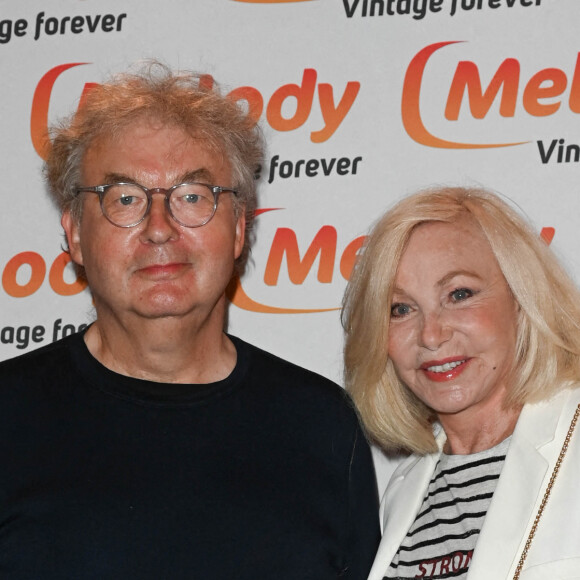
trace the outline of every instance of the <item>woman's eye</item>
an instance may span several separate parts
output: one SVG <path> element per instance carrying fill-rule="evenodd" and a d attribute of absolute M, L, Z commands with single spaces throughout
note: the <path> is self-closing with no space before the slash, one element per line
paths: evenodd
<path fill-rule="evenodd" d="M 391 318 L 398 318 L 403 317 L 408 314 L 409 314 L 411 310 L 409 305 L 401 303 L 397 303 L 392 305 L 391 310 Z"/>
<path fill-rule="evenodd" d="M 467 299 L 473 296 L 473 292 L 466 288 L 461 288 L 451 291 L 450 296 L 453 302 L 459 302 Z"/>

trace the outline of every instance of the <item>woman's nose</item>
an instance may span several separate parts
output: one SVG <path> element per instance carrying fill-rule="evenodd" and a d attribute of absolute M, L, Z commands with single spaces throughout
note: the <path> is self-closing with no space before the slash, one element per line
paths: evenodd
<path fill-rule="evenodd" d="M 423 346 L 429 350 L 436 350 L 451 338 L 452 332 L 451 327 L 444 321 L 444 315 L 440 312 L 434 312 L 423 316 L 422 325 L 420 336 L 422 346 Z"/>

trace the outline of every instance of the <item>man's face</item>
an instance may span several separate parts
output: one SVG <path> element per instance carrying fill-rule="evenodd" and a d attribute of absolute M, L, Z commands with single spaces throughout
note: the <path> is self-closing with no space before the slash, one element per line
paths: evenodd
<path fill-rule="evenodd" d="M 242 250 L 245 224 L 243 215 L 236 219 L 231 193 L 220 194 L 217 211 L 211 221 L 202 227 L 190 228 L 179 225 L 166 211 L 163 195 L 154 194 L 150 213 L 142 223 L 130 228 L 121 228 L 110 223 L 101 212 L 98 195 L 88 192 L 85 197 L 80 223 L 76 223 L 69 213 L 65 213 L 62 220 L 73 261 L 84 266 L 99 318 L 108 314 L 116 317 L 133 316 L 146 318 L 183 317 L 189 314 L 207 316 L 224 297 L 224 291 L 233 273 L 234 262 Z M 82 186 L 94 186 L 117 182 L 136 182 L 148 188 L 167 188 L 185 181 L 197 181 L 225 187 L 231 186 L 231 172 L 227 163 L 214 155 L 179 128 L 143 120 L 130 125 L 116 138 L 101 138 L 89 147 L 82 162 Z"/>

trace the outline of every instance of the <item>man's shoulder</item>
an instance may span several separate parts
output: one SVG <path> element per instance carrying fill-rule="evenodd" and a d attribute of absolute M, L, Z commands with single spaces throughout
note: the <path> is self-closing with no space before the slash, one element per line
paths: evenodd
<path fill-rule="evenodd" d="M 79 335 L 73 335 L 31 351 L 0 362 L 0 376 L 3 380 L 12 377 L 16 378 L 41 374 L 46 375 L 62 369 L 65 359 L 68 359 L 71 345 L 82 339 Z"/>
<path fill-rule="evenodd" d="M 299 365 L 234 336 L 231 337 L 239 351 L 242 349 L 242 355 L 249 353 L 251 357 L 252 364 L 260 370 L 266 372 L 275 372 L 277 377 L 281 379 L 287 378 L 291 380 L 297 378 L 310 384 L 319 385 L 332 391 L 344 391 L 338 385 L 329 379 L 315 372 L 305 368 Z M 247 353 L 243 352 L 246 349 Z"/>
<path fill-rule="evenodd" d="M 340 405 L 345 405 L 351 409 L 353 406 L 349 396 L 344 389 L 331 380 L 319 374 L 280 357 L 270 352 L 235 337 L 231 337 L 239 351 L 250 358 L 250 372 L 257 378 L 276 386 L 278 392 L 282 390 L 299 396 L 302 394 L 310 399 L 318 397 L 328 400 L 333 399 Z"/>

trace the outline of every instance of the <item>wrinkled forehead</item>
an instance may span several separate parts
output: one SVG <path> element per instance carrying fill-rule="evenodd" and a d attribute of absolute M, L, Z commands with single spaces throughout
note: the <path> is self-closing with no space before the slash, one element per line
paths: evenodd
<path fill-rule="evenodd" d="M 191 131 L 181 125 L 155 117 L 144 116 L 114 127 L 104 129 L 89 142 L 85 148 L 81 166 L 83 175 L 90 172 L 96 166 L 114 165 L 117 169 L 113 173 L 122 173 L 123 160 L 147 163 L 147 159 L 155 158 L 159 164 L 167 167 L 184 165 L 183 159 L 191 159 L 191 167 L 186 167 L 186 172 L 203 168 L 208 175 L 230 173 L 230 165 L 222 147 L 213 140 L 195 131 Z M 110 152 L 119 152 L 118 158 Z"/>
<path fill-rule="evenodd" d="M 424 221 L 414 226 L 411 231 L 402 250 L 397 267 L 397 278 L 408 271 L 419 268 L 429 269 L 442 268 L 452 268 L 456 264 L 462 268 L 480 267 L 484 265 L 487 271 L 492 274 L 504 277 L 496 256 L 488 239 L 482 227 L 470 214 L 463 214 L 456 219 L 448 221 Z"/>
<path fill-rule="evenodd" d="M 463 236 L 470 239 L 475 239 L 489 245 L 486 234 L 481 226 L 478 222 L 470 213 L 463 212 L 450 219 L 441 219 L 425 220 L 418 223 L 411 229 L 407 241 L 406 246 L 408 246 L 411 240 L 420 236 L 428 236 L 433 238 L 442 240 L 447 239 L 451 236 Z"/>
<path fill-rule="evenodd" d="M 203 150 L 220 161 L 227 161 L 226 147 L 217 136 L 200 126 L 187 126 L 170 119 L 166 119 L 158 115 L 143 114 L 111 125 L 103 125 L 99 132 L 92 136 L 91 140 L 85 144 L 85 154 L 92 149 L 108 145 L 118 144 L 147 133 L 169 130 L 173 133 L 176 147 L 180 144 L 194 143 Z"/>

